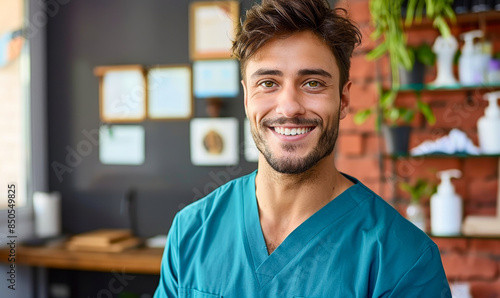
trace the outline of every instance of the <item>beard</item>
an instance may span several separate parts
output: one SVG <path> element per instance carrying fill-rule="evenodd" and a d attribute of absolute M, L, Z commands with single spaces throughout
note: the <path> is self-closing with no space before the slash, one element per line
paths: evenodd
<path fill-rule="evenodd" d="M 263 155 L 270 166 L 277 172 L 285 174 L 301 174 L 312 168 L 322 159 L 332 153 L 338 136 L 339 122 L 339 114 L 337 114 L 330 125 L 326 127 L 323 121 L 318 119 L 286 118 L 263 119 L 259 125 L 260 133 L 255 127 L 251 126 L 251 133 L 258 149 Z M 285 123 L 304 126 L 314 126 L 322 131 L 316 145 L 309 154 L 303 157 L 285 157 L 279 158 L 271 150 L 264 138 L 264 134 L 270 126 L 287 124 Z M 299 145 L 289 144 L 281 144 L 281 150 L 292 153 L 298 149 Z"/>

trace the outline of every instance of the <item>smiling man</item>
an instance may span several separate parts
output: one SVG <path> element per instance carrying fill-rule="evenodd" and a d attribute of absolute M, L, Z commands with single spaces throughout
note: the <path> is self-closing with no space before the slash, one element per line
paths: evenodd
<path fill-rule="evenodd" d="M 170 230 L 162 264 L 160 283 L 154 297 L 451 297 L 437 246 L 421 231 L 406 220 L 382 199 L 356 179 L 335 169 L 334 150 L 340 121 L 346 117 L 351 99 L 349 73 L 351 53 L 361 38 L 359 31 L 346 17 L 344 10 L 332 9 L 323 0 L 264 0 L 261 5 L 255 5 L 249 10 L 233 44 L 233 53 L 240 61 L 243 80 L 245 110 L 251 125 L 251 131 L 260 153 L 258 168 L 254 173 L 231 181 L 178 213 Z"/>

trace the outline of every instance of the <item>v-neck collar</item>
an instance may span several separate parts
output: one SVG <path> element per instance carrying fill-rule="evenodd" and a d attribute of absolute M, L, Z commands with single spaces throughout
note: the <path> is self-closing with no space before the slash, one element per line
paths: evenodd
<path fill-rule="evenodd" d="M 244 219 L 244 227 L 247 238 L 247 250 L 253 263 L 255 276 L 261 288 L 264 286 L 294 258 L 306 245 L 310 241 L 325 228 L 357 205 L 360 202 L 351 199 L 351 193 L 356 191 L 361 185 L 357 179 L 344 174 L 344 175 L 355 184 L 353 185 L 310 217 L 289 234 L 283 242 L 269 255 L 266 246 L 260 222 L 257 201 L 255 191 L 255 179 L 257 171 L 255 171 L 246 177 L 248 178 L 242 186 L 242 193 L 243 205 L 242 215 Z"/>

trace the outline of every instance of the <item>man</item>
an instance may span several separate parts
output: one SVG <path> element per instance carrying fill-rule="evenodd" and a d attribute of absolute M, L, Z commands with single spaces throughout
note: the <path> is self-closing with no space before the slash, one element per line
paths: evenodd
<path fill-rule="evenodd" d="M 341 173 L 335 168 L 333 151 L 338 132 L 339 121 L 348 114 L 351 83 L 349 79 L 350 57 L 354 48 L 360 41 L 360 31 L 337 9 L 331 9 L 323 0 L 265 0 L 249 10 L 233 44 L 233 53 L 240 60 L 243 80 L 245 110 L 251 125 L 252 134 L 260 153 L 257 171 L 228 183 L 178 213 L 170 230 L 161 268 L 161 277 L 155 297 L 413 297 L 451 297 L 437 246 L 422 232 L 403 218 L 392 207 L 354 178 Z"/>

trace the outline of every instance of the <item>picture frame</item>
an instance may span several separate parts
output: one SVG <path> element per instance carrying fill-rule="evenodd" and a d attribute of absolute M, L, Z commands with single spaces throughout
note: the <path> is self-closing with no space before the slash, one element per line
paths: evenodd
<path fill-rule="evenodd" d="M 192 68 L 188 65 L 161 65 L 148 68 L 147 77 L 148 106 L 147 108 L 148 118 L 154 120 L 175 120 L 188 119 L 192 117 L 194 104 L 193 100 L 192 83 Z"/>
<path fill-rule="evenodd" d="M 257 147 L 251 133 L 251 124 L 247 117 L 244 120 L 244 146 L 245 150 L 244 154 L 246 161 L 251 162 L 258 162 L 260 152 Z"/>
<path fill-rule="evenodd" d="M 220 59 L 231 58 L 231 49 L 240 15 L 239 10 L 239 1 L 208 1 L 206 2 L 193 2 L 190 6 L 190 56 L 191 60 L 213 59 Z"/>
<path fill-rule="evenodd" d="M 196 98 L 222 97 L 227 98 L 233 98 L 239 95 L 241 85 L 239 77 L 239 66 L 238 61 L 231 59 L 225 59 L 223 60 L 207 60 L 195 61 L 193 64 L 193 93 Z"/>
<path fill-rule="evenodd" d="M 239 161 L 238 134 L 238 119 L 233 117 L 226 118 L 195 118 L 191 120 L 190 127 L 190 142 L 191 160 L 194 166 L 222 166 L 237 165 Z"/>
<path fill-rule="evenodd" d="M 111 125 L 102 125 L 99 129 L 99 160 L 101 164 L 110 165 L 140 165 L 144 164 L 146 156 L 145 151 L 145 128 L 139 124 L 128 125 L 116 124 Z M 127 148 L 127 150 L 123 150 L 123 148 Z"/>
<path fill-rule="evenodd" d="M 143 121 L 146 117 L 147 98 L 145 69 L 140 65 L 119 65 L 115 66 L 99 66 L 94 69 L 94 73 L 99 79 L 99 102 L 100 118 L 103 123 L 116 123 L 139 122 Z"/>

